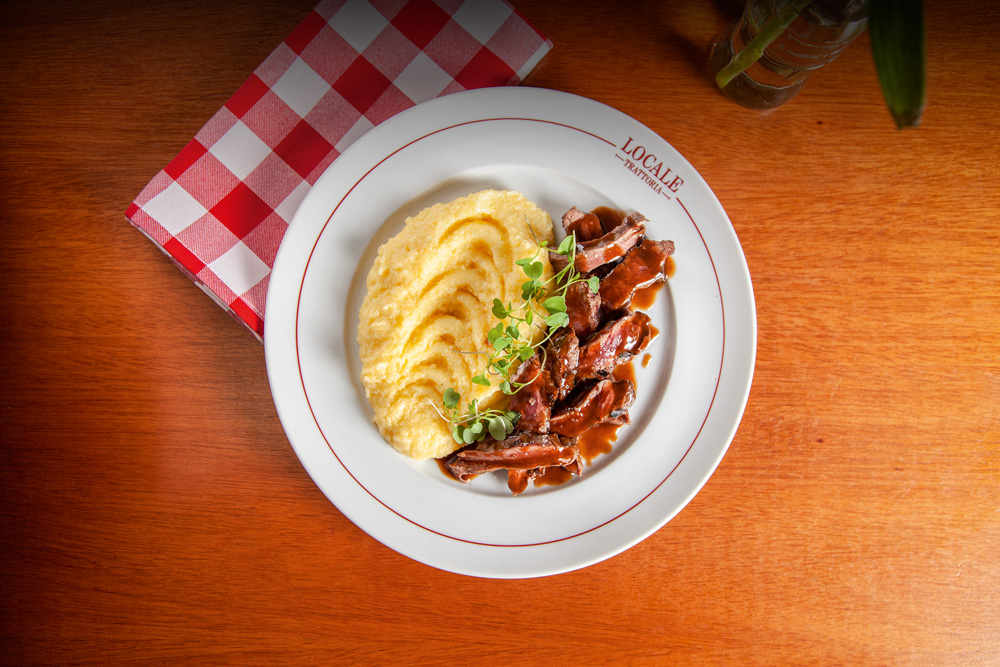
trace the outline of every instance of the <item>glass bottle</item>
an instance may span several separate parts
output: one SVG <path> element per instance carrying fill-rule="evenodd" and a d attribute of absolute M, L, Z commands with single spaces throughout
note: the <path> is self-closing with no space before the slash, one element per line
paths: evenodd
<path fill-rule="evenodd" d="M 721 90 L 726 97 L 746 107 L 754 109 L 771 109 L 787 102 L 801 90 L 812 71 L 834 60 L 867 26 L 867 0 L 748 0 L 741 17 L 729 25 L 713 46 L 711 58 L 711 68 L 717 82 L 738 72 Z M 740 72 L 740 62 L 733 63 L 734 55 L 742 53 L 741 58 L 753 63 Z M 754 60 L 756 49 L 762 49 L 760 57 Z"/>

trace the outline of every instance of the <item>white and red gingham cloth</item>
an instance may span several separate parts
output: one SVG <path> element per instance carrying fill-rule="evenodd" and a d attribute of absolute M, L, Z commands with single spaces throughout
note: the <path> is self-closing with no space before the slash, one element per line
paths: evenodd
<path fill-rule="evenodd" d="M 165 251 L 190 278 L 261 339 L 268 278 L 283 235 L 297 207 L 322 173 L 349 145 L 380 122 L 417 103 L 464 89 L 518 84 L 553 45 L 505 0 L 323 0 L 288 36 L 182 150 L 140 193 L 126 213 L 127 218 Z"/>

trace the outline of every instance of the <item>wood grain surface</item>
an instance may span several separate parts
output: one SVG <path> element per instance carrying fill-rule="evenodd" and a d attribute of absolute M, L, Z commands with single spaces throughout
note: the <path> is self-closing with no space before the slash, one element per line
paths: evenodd
<path fill-rule="evenodd" d="M 753 280 L 759 324 L 756 374 L 742 425 L 717 472 L 686 509 L 654 535 L 619 556 L 580 571 L 537 580 L 497 581 L 458 576 L 414 562 L 371 539 L 331 505 L 298 463 L 273 409 L 260 343 L 205 296 L 123 217 L 130 202 L 315 4 L 311 0 L 138 2 L 5 2 L 0 23 L 0 266 L 2 270 L 0 532 L 0 662 L 10 665 L 253 664 L 661 664 L 1000 665 L 1000 95 L 996 63 L 1000 10 L 990 3 L 928 3 L 928 108 L 921 128 L 898 133 L 883 104 L 865 36 L 812 78 L 797 99 L 768 115 L 741 109 L 719 95 L 704 71 L 710 41 L 740 11 L 741 3 L 513 0 L 555 46 L 524 84 L 567 91 L 612 105 L 652 128 L 685 155 L 715 190 L 742 241 Z"/>

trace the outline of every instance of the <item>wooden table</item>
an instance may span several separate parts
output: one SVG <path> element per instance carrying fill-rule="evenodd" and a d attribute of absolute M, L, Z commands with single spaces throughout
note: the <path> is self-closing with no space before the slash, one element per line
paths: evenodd
<path fill-rule="evenodd" d="M 928 3 L 929 106 L 921 129 L 898 133 L 884 107 L 865 36 L 811 80 L 797 99 L 769 115 L 743 110 L 721 97 L 704 74 L 707 45 L 741 9 L 737 2 L 622 3 L 516 0 L 517 7 L 556 44 L 525 84 L 568 91 L 612 105 L 651 127 L 684 154 L 712 186 L 733 221 L 753 276 L 759 325 L 756 374 L 742 425 L 719 469 L 686 509 L 650 538 L 615 558 L 576 572 L 530 581 L 481 580 L 438 571 L 395 553 L 353 526 L 317 489 L 291 450 L 271 403 L 261 344 L 206 297 L 123 217 L 127 205 L 312 7 L 314 2 L 52 2 L 8 2 L 0 28 L 4 84 L 0 104 L 0 259 L 3 274 L 0 409 L 3 577 L 0 663 L 13 665 L 194 664 L 1000 664 L 1000 109 L 993 66 L 1000 12 L 966 1 L 967 15 L 946 14 L 943 3 Z"/>

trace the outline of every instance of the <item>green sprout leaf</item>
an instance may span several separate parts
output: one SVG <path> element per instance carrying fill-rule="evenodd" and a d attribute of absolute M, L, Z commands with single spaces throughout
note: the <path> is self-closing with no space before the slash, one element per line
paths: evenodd
<path fill-rule="evenodd" d="M 443 404 L 446 409 L 452 409 L 456 408 L 460 401 L 460 394 L 453 389 L 455 388 L 448 387 L 443 394 Z"/>
<path fill-rule="evenodd" d="M 505 319 L 508 315 L 508 310 L 504 306 L 502 302 L 498 298 L 494 298 L 493 302 L 492 311 L 493 315 L 499 319 Z"/>
<path fill-rule="evenodd" d="M 574 249 L 575 243 L 575 238 L 574 234 L 569 236 L 565 237 L 556 250 L 557 254 L 566 256 Z"/>
<path fill-rule="evenodd" d="M 559 312 L 549 315 L 545 320 L 550 328 L 557 329 L 566 325 L 569 323 L 569 316 L 564 312 Z"/>
<path fill-rule="evenodd" d="M 565 297 L 561 295 L 546 298 L 542 305 L 549 313 L 566 312 L 566 308 Z"/>
<path fill-rule="evenodd" d="M 522 267 L 526 276 L 535 281 L 542 277 L 545 268 L 541 262 L 534 261 Z"/>
<path fill-rule="evenodd" d="M 501 322 L 489 330 L 487 334 L 487 338 L 490 345 L 494 345 L 499 338 L 504 335 L 504 328 L 502 322 Z"/>
<path fill-rule="evenodd" d="M 505 424 L 502 417 L 498 416 L 490 419 L 488 428 L 491 436 L 496 440 L 503 440 L 509 432 L 505 427 Z"/>

